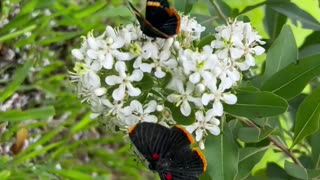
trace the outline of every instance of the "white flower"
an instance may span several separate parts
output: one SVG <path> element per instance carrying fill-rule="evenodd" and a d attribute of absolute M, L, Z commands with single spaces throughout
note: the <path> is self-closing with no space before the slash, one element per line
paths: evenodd
<path fill-rule="evenodd" d="M 189 116 L 191 112 L 191 107 L 189 103 L 190 102 L 194 103 L 196 106 L 200 107 L 202 106 L 200 98 L 193 97 L 192 95 L 194 91 L 194 85 L 190 83 L 187 83 L 186 89 L 184 89 L 183 84 L 177 85 L 177 92 L 180 94 L 170 94 L 167 98 L 169 102 L 176 103 L 177 106 L 180 106 L 180 110 L 183 115 L 185 116 Z"/>
<path fill-rule="evenodd" d="M 209 102 L 213 101 L 212 108 L 213 109 L 208 110 L 208 113 L 212 115 L 213 116 L 222 116 L 223 112 L 223 106 L 221 102 L 222 101 L 226 103 L 227 104 L 235 104 L 237 100 L 237 97 L 233 94 L 226 92 L 224 92 L 224 90 L 220 88 L 218 89 L 217 90 L 216 85 L 211 85 L 207 87 L 210 89 L 210 93 L 204 93 L 202 96 L 202 102 L 205 106 L 209 104 Z"/>
<path fill-rule="evenodd" d="M 152 100 L 143 107 L 143 106 L 139 101 L 135 100 L 133 100 L 132 102 L 131 100 L 130 106 L 133 114 L 135 114 L 138 118 L 140 122 L 153 122 L 153 123 L 157 122 L 157 117 L 154 115 L 150 115 L 150 113 L 152 113 L 156 111 L 157 105 L 156 101 Z"/>
<path fill-rule="evenodd" d="M 184 44 L 190 44 L 190 42 L 195 40 L 199 40 L 202 32 L 205 31 L 205 27 L 199 24 L 195 19 L 196 18 L 191 18 L 188 16 L 181 16 L 181 26 L 180 24 L 181 33 L 185 35 Z"/>
<path fill-rule="evenodd" d="M 196 118 L 196 122 L 186 127 L 186 130 L 193 134 L 194 130 L 196 135 L 196 140 L 197 142 L 201 142 L 203 143 L 199 143 L 201 149 L 204 149 L 204 145 L 203 141 L 205 136 L 207 136 L 207 129 L 211 134 L 215 135 L 219 135 L 220 133 L 220 127 L 219 129 L 220 120 L 211 115 L 212 114 L 207 113 L 204 115 L 202 111 L 197 111 L 195 114 Z"/>
<path fill-rule="evenodd" d="M 120 61 L 118 61 L 115 66 L 116 71 L 119 73 L 119 77 L 115 75 L 107 76 L 105 80 L 107 84 L 112 86 L 118 84 L 119 84 L 119 87 L 114 90 L 112 94 L 112 97 L 116 100 L 122 100 L 125 96 L 126 92 L 127 93 L 131 96 L 138 96 L 141 94 L 141 90 L 138 88 L 133 87 L 132 83 L 130 82 L 136 82 L 140 81 L 143 77 L 143 72 L 139 70 L 134 70 L 131 75 L 127 75 L 126 72 L 126 66 L 124 62 Z"/>
<path fill-rule="evenodd" d="M 205 80 L 206 81 L 210 81 L 214 76 L 213 72 L 213 68 L 217 66 L 218 61 L 217 57 L 213 54 L 202 53 L 194 52 L 188 49 L 187 48 L 180 56 L 180 62 L 181 60 L 183 66 L 184 72 L 188 77 L 189 75 L 189 80 L 191 83 L 196 84 L 200 82 L 201 78 Z"/>

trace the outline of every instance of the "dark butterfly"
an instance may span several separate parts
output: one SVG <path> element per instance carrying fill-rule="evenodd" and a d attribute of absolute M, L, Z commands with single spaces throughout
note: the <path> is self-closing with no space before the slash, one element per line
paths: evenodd
<path fill-rule="evenodd" d="M 165 127 L 159 124 L 154 123 L 142 122 L 144 123 L 139 123 L 129 129 L 129 136 L 132 142 L 141 155 L 148 161 L 150 170 L 157 172 L 162 180 L 197 180 L 202 173 L 206 171 L 207 163 L 205 158 L 200 149 L 196 148 L 191 149 L 190 145 L 194 142 L 191 134 L 181 127 L 177 126 L 170 128 Z"/>
<path fill-rule="evenodd" d="M 146 4 L 146 8 L 145 19 L 143 16 L 129 1 L 129 4 L 131 8 L 135 14 L 140 24 L 140 28 L 144 34 L 150 37 L 157 37 L 166 39 L 171 37 L 180 32 L 180 17 L 176 11 L 175 9 L 169 7 L 169 4 L 167 0 L 147 0 Z"/>

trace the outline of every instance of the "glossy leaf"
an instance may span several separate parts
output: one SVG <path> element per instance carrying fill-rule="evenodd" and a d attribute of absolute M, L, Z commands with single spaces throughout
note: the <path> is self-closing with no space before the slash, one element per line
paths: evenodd
<path fill-rule="evenodd" d="M 254 128 L 244 127 L 239 129 L 238 136 L 239 139 L 244 142 L 251 143 L 259 142 L 264 139 L 268 137 L 268 136 L 275 130 L 269 127 L 265 127 L 262 129 L 258 128 Z"/>
<path fill-rule="evenodd" d="M 185 1 L 180 1 L 175 3 L 175 7 L 178 11 L 183 12 L 186 14 L 188 14 L 191 10 L 194 4 L 197 3 L 198 0 L 189 0 Z"/>
<path fill-rule="evenodd" d="M 211 179 L 217 180 L 234 179 L 238 171 L 238 169 L 239 153 L 238 148 L 235 143 L 231 132 L 228 128 L 224 128 L 223 134 L 219 136 L 215 136 L 209 135 L 206 140 L 206 144 L 205 155 L 207 159 L 208 164 L 207 173 L 208 174 L 210 175 Z"/>
<path fill-rule="evenodd" d="M 276 38 L 277 35 L 279 35 L 283 26 L 286 22 L 287 21 L 287 17 L 275 11 L 267 5 L 266 6 L 266 11 L 265 9 L 266 14 L 264 17 L 264 26 L 270 38 L 270 41 L 273 42 Z"/>
<path fill-rule="evenodd" d="M 316 55 L 302 59 L 300 59 L 297 64 L 292 64 L 282 70 L 274 75 L 266 81 L 263 85 L 261 89 L 266 91 L 270 91 L 286 99 L 291 99 L 298 95 L 304 88 L 309 82 L 311 80 L 320 74 L 320 55 Z"/>
<path fill-rule="evenodd" d="M 293 33 L 290 27 L 291 26 L 285 25 L 282 29 L 280 34 L 270 47 L 267 53 L 266 66 L 262 79 L 263 82 L 273 75 L 278 72 L 282 69 L 295 62 L 296 62 L 298 55 L 297 56 L 298 51 Z"/>
<path fill-rule="evenodd" d="M 296 25 L 300 22 L 304 28 L 315 30 L 320 30 L 320 24 L 315 18 L 305 11 L 303 10 L 293 3 L 288 1 L 286 2 L 282 1 L 276 2 L 278 1 L 274 1 L 272 2 L 268 2 L 268 6 L 280 13 L 285 15 Z"/>
<path fill-rule="evenodd" d="M 237 94 L 238 99 L 237 103 L 233 105 L 229 105 L 225 104 L 224 107 L 224 111 L 233 115 L 245 117 L 251 119 L 259 117 L 266 117 L 273 116 L 281 114 L 287 110 L 288 106 L 288 105 L 287 101 L 280 97 L 270 92 L 244 92 L 246 93 L 241 93 Z"/>
<path fill-rule="evenodd" d="M 299 57 L 300 59 L 315 55 L 320 54 L 320 50 L 319 52 L 320 47 L 320 43 L 316 44 L 314 44 L 306 47 L 302 49 L 299 53 Z"/>
<path fill-rule="evenodd" d="M 320 170 L 316 170 L 303 168 L 295 164 L 291 163 L 287 161 L 286 160 L 284 168 L 286 172 L 291 176 L 296 178 L 308 180 L 307 179 L 319 178 L 320 176 Z"/>
<path fill-rule="evenodd" d="M 304 99 L 304 100 L 300 105 L 298 109 L 296 118 L 295 122 L 295 126 L 294 130 L 295 136 L 294 135 L 293 145 L 297 144 L 300 141 L 307 136 L 312 134 L 316 132 L 319 128 L 320 114 L 320 87 L 317 89 Z"/>
<path fill-rule="evenodd" d="M 277 179 L 281 180 L 279 179 L 289 179 L 290 177 L 285 171 L 284 169 L 277 164 L 273 162 L 272 163 L 268 163 L 267 166 L 267 176 L 271 178 Z"/>
<path fill-rule="evenodd" d="M 239 164 L 238 166 L 239 170 L 236 179 L 238 180 L 242 180 L 249 176 L 250 175 L 252 170 L 255 166 L 262 158 L 269 146 L 265 147 L 259 148 L 250 147 L 242 149 L 240 149 L 240 155 Z"/>
<path fill-rule="evenodd" d="M 320 145 L 319 141 L 320 137 L 320 131 L 318 131 L 318 132 L 310 136 L 310 143 L 312 151 L 312 156 L 311 156 L 315 165 L 315 168 L 320 169 Z"/>

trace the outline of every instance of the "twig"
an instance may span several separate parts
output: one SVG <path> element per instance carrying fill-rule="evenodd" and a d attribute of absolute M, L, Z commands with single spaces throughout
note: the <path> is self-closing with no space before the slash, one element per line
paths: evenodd
<path fill-rule="evenodd" d="M 270 135 L 269 137 L 268 135 L 268 138 L 274 145 L 280 149 L 288 156 L 293 160 L 293 162 L 303 168 L 304 168 L 304 167 L 301 162 L 297 159 L 289 149 L 281 144 L 277 139 Z M 244 123 L 251 127 L 253 127 L 259 129 L 261 129 L 258 126 L 248 119 L 244 118 L 240 118 Z"/>

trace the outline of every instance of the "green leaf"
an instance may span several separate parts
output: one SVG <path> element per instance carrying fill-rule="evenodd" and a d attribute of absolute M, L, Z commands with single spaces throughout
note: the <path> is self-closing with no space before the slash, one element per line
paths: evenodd
<path fill-rule="evenodd" d="M 12 79 L 12 80 L 2 92 L 0 92 L 0 103 L 4 102 L 7 98 L 11 96 L 16 91 L 27 76 L 29 72 L 29 70 L 33 64 L 33 61 L 31 60 L 27 60 L 24 65 L 16 70 Z"/>
<path fill-rule="evenodd" d="M 3 36 L 0 36 L 0 43 L 6 41 L 17 37 L 23 34 L 27 34 L 26 33 L 31 31 L 37 27 L 36 25 L 31 25 L 29 26 L 28 26 L 20 30 L 7 34 Z"/>
<path fill-rule="evenodd" d="M 267 175 L 269 178 L 276 179 L 290 179 L 290 176 L 286 173 L 284 169 L 277 164 L 273 162 L 272 163 L 268 163 L 267 166 Z"/>
<path fill-rule="evenodd" d="M 267 3 L 269 7 L 278 12 L 285 15 L 296 25 L 298 24 L 298 20 L 302 25 L 302 27 L 309 29 L 316 30 L 320 31 L 320 24 L 315 18 L 305 11 L 303 10 L 293 3 L 289 1 L 285 2 L 284 1 L 280 2 L 274 1 L 273 2 L 269 2 Z"/>
<path fill-rule="evenodd" d="M 288 66 L 288 65 L 296 62 L 298 55 L 298 51 L 293 33 L 289 25 L 285 25 L 282 29 L 280 34 L 268 50 L 266 62 L 266 67 L 264 73 L 262 77 L 262 83 L 264 82 L 270 77 L 281 70 L 282 69 Z"/>
<path fill-rule="evenodd" d="M 305 58 L 298 61 L 298 64 L 292 64 L 275 74 L 264 83 L 261 90 L 270 91 L 288 100 L 293 98 L 301 93 L 301 92 L 308 83 L 311 80 L 320 74 L 320 55 L 317 55 Z"/>
<path fill-rule="evenodd" d="M 271 42 L 275 42 L 273 41 L 275 40 L 277 35 L 280 34 L 282 28 L 286 22 L 287 21 L 287 17 L 275 11 L 266 5 L 265 13 L 264 19 L 263 19 L 266 31 L 268 33 Z"/>
<path fill-rule="evenodd" d="M 0 122 L 5 121 L 13 122 L 14 121 L 21 121 L 33 119 L 44 119 L 49 117 L 55 115 L 55 110 L 53 106 L 47 106 L 49 107 L 44 107 L 26 110 L 25 111 L 17 110 L 13 110 L 5 112 L 1 112 L 0 115 Z"/>
<path fill-rule="evenodd" d="M 219 136 L 215 136 L 209 135 L 206 140 L 206 145 L 205 154 L 208 164 L 207 173 L 211 178 L 215 180 L 219 180 L 234 179 L 238 171 L 239 153 L 238 147 L 236 145 L 233 139 L 233 136 L 229 128 L 224 128 L 223 134 Z"/>
<path fill-rule="evenodd" d="M 265 146 L 267 147 L 257 148 L 251 147 L 240 149 L 239 155 L 240 153 L 239 163 L 238 167 L 239 171 L 236 178 L 238 180 L 242 180 L 249 176 L 250 175 L 252 170 L 255 166 L 262 158 L 265 153 L 269 147 L 270 146 Z"/>
<path fill-rule="evenodd" d="M 264 129 L 256 128 L 244 127 L 240 128 L 238 133 L 238 137 L 241 141 L 249 143 L 254 143 L 259 142 L 264 139 L 268 137 L 275 129 L 273 129 L 269 127 L 265 126 L 267 127 L 262 128 Z"/>
<path fill-rule="evenodd" d="M 319 141 L 320 137 L 320 131 L 318 131 L 318 132 L 312 135 L 311 135 L 310 139 L 310 143 L 312 151 L 312 156 L 311 156 L 313 161 L 315 165 L 316 170 L 317 169 L 320 169 L 320 145 Z"/>
<path fill-rule="evenodd" d="M 188 14 L 192 9 L 193 5 L 197 3 L 198 0 L 188 0 L 184 1 L 180 1 L 175 3 L 175 8 L 179 11 L 185 13 L 183 14 Z"/>
<path fill-rule="evenodd" d="M 291 176 L 296 178 L 308 180 L 307 179 L 319 178 L 320 176 L 320 170 L 312 170 L 304 168 L 301 167 L 295 164 L 291 163 L 287 161 L 285 163 L 285 167 L 284 167 L 286 172 Z"/>
<path fill-rule="evenodd" d="M 315 55 L 320 54 L 319 48 L 320 50 L 320 44 L 318 43 L 319 44 L 314 44 L 306 47 L 302 49 L 299 53 L 299 57 L 300 59 Z"/>
<path fill-rule="evenodd" d="M 308 136 L 314 133 L 319 129 L 320 113 L 320 87 L 317 89 L 304 99 L 304 100 L 300 105 L 298 109 L 296 118 L 295 123 L 294 134 L 295 134 L 292 147 L 293 146 L 307 136 Z"/>
<path fill-rule="evenodd" d="M 210 45 L 211 43 L 215 38 L 215 36 L 214 36 L 211 34 L 207 36 L 201 39 L 201 40 L 198 44 L 198 48 L 201 49 L 206 45 Z"/>
<path fill-rule="evenodd" d="M 233 115 L 245 117 L 252 119 L 259 117 L 266 117 L 273 116 L 281 114 L 287 110 L 288 106 L 288 105 L 287 101 L 280 97 L 270 92 L 245 92 L 237 94 L 237 99 L 238 97 L 237 103 L 233 105 L 224 104 L 224 111 Z"/>
<path fill-rule="evenodd" d="M 0 178 L 1 180 L 5 180 L 9 178 L 11 174 L 11 172 L 7 170 L 2 170 L 4 171 L 0 171 Z"/>
<path fill-rule="evenodd" d="M 318 44 L 320 40 L 320 32 L 318 31 L 314 31 L 314 32 L 310 34 L 305 38 L 303 44 L 299 47 L 302 49 L 306 47 L 314 44 Z"/>

